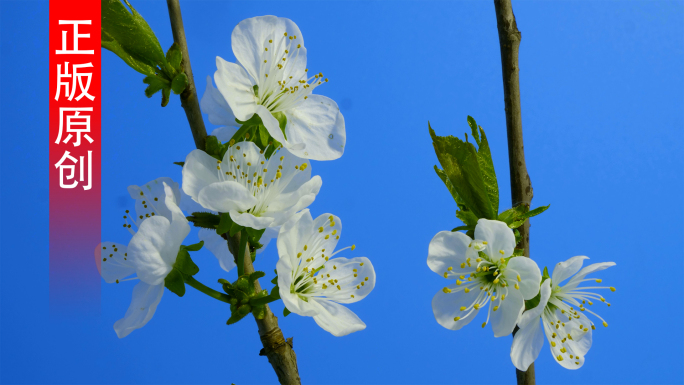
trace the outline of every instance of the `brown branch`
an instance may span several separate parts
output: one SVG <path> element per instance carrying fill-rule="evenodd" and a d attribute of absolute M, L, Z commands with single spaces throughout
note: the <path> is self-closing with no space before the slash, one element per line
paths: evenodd
<path fill-rule="evenodd" d="M 265 317 L 260 320 L 255 318 L 263 348 L 259 354 L 267 356 L 277 375 L 280 383 L 290 385 L 300 385 L 301 383 L 297 367 L 296 356 L 292 347 L 292 339 L 285 340 L 282 332 L 278 325 L 277 318 L 270 310 L 269 306 L 265 304 Z M 175 43 L 179 45 L 182 53 L 184 71 L 188 78 L 188 87 L 180 94 L 181 104 L 184 109 L 192 132 L 196 147 L 201 150 L 205 149 L 206 131 L 200 109 L 189 57 L 180 8 L 179 0 L 166 0 Z M 249 244 L 247 244 L 244 260 L 244 270 L 246 274 L 251 274 L 254 270 L 249 249 Z M 240 232 L 230 239 L 225 233 L 230 251 L 234 256 L 237 252 L 240 239 Z M 259 282 L 255 279 L 254 286 L 256 291 L 262 291 Z"/>
<path fill-rule="evenodd" d="M 259 335 L 263 345 L 260 355 L 266 355 L 278 377 L 280 384 L 295 385 L 301 384 L 297 366 L 296 355 L 293 349 L 292 342 L 292 338 L 285 339 L 281 330 L 278 325 L 277 318 L 271 311 L 268 305 L 265 305 L 265 317 L 260 320 L 255 318 L 258 328 Z M 228 234 L 224 234 L 224 238 L 228 238 L 228 243 L 230 251 L 234 256 L 238 252 L 241 233 L 239 232 L 232 237 L 228 237 Z M 245 249 L 244 262 L 244 274 L 250 274 L 254 272 L 249 246 L 249 243 Z M 255 291 L 258 292 L 262 290 L 258 280 L 255 280 L 254 285 Z"/>
<path fill-rule="evenodd" d="M 508 147 L 512 204 L 513 207 L 523 203 L 529 208 L 533 195 L 533 191 L 530 178 L 527 171 L 524 152 L 520 98 L 518 57 L 521 34 L 518 29 L 512 7 L 511 0 L 494 0 L 501 55 Z M 517 385 L 535 385 L 535 379 L 534 362 L 525 372 L 516 369 Z M 521 240 L 517 247 L 524 249 L 524 255 L 530 257 L 529 242 L 529 219 L 519 229 Z"/>
<path fill-rule="evenodd" d="M 167 3 L 174 41 L 180 48 L 182 55 L 182 63 L 185 73 L 188 78 L 188 86 L 180 95 L 181 104 L 184 110 L 192 132 L 196 148 L 204 150 L 205 146 L 205 140 L 207 135 L 206 130 L 200 109 L 189 56 L 184 30 L 179 2 L 178 0 L 167 0 Z"/>

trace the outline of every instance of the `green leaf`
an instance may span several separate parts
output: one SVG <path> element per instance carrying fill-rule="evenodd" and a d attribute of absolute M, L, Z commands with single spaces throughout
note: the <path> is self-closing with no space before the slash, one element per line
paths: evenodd
<path fill-rule="evenodd" d="M 476 122 L 474 118 L 468 115 L 467 120 L 468 124 L 471 129 L 472 135 L 478 145 L 479 147 L 480 145 L 480 138 L 478 134 L 478 127 Z"/>
<path fill-rule="evenodd" d="M 177 270 L 182 273 L 189 276 L 193 276 L 199 272 L 199 267 L 193 262 L 189 253 L 182 246 L 177 255 L 177 258 L 173 266 L 174 270 Z"/>
<path fill-rule="evenodd" d="M 172 82 L 171 87 L 172 91 L 176 94 L 181 94 L 186 88 L 188 84 L 188 79 L 185 73 L 179 73 L 179 74 L 175 76 Z"/>
<path fill-rule="evenodd" d="M 130 11 L 118 0 L 102 0 L 101 7 L 101 43 L 102 47 L 109 50 L 118 56 L 132 68 L 145 75 L 155 75 L 156 65 L 162 67 L 167 62 L 164 53 L 153 31 L 144 19 L 131 5 L 128 1 L 124 0 Z"/>
<path fill-rule="evenodd" d="M 498 213 L 499 205 L 499 194 L 498 185 L 490 149 L 488 143 L 484 130 L 480 127 L 481 140 L 478 143 L 477 157 L 481 172 L 482 172 L 482 178 L 484 182 L 491 206 L 495 214 Z"/>
<path fill-rule="evenodd" d="M 498 220 L 506 223 L 510 225 L 512 223 L 519 220 L 528 210 L 528 206 L 524 204 L 521 204 L 517 206 L 507 210 L 499 214 Z"/>
<path fill-rule="evenodd" d="M 181 272 L 174 268 L 166 277 L 164 281 L 164 286 L 172 292 L 180 297 L 182 297 L 185 293 L 185 283 L 183 278 Z"/>
<path fill-rule="evenodd" d="M 162 89 L 162 101 L 161 106 L 164 107 L 168 104 L 170 96 L 170 88 L 166 88 Z"/>
<path fill-rule="evenodd" d="M 216 229 L 220 222 L 220 217 L 215 214 L 207 212 L 195 212 L 190 216 L 186 217 L 188 221 L 192 222 L 195 227 L 207 228 L 212 230 Z"/>
<path fill-rule="evenodd" d="M 217 234 L 224 234 L 229 232 L 231 228 L 234 223 L 230 217 L 230 213 L 223 213 L 220 218 L 220 221 L 217 228 L 216 229 Z"/>
<path fill-rule="evenodd" d="M 287 140 L 287 136 L 286 135 L 285 130 L 287 123 L 287 118 L 284 113 L 280 112 L 277 112 L 272 115 L 279 121 L 279 126 L 286 140 Z"/>
<path fill-rule="evenodd" d="M 438 176 L 443 182 L 452 196 L 452 197 L 460 208 L 464 207 L 464 204 L 461 198 L 459 197 L 457 192 L 453 185 L 444 171 L 440 169 L 435 165 L 434 168 Z"/>
<path fill-rule="evenodd" d="M 290 314 L 292 313 L 285 307 L 283 311 L 283 316 L 285 317 L 289 315 Z"/>
<path fill-rule="evenodd" d="M 465 230 L 474 230 L 474 227 L 470 226 L 459 226 L 451 230 L 453 232 Z"/>
<path fill-rule="evenodd" d="M 185 246 L 181 246 L 183 247 L 188 251 L 198 251 L 203 247 L 204 243 L 204 241 L 200 241 L 200 242 L 193 244 Z"/>
<path fill-rule="evenodd" d="M 522 219 L 522 220 L 515 221 L 509 224 L 509 228 L 514 229 L 516 229 L 521 226 L 525 223 L 526 219 Z"/>
<path fill-rule="evenodd" d="M 456 213 L 456 217 L 460 219 L 466 226 L 472 227 L 474 228 L 477 224 L 478 219 L 479 219 L 473 212 L 465 210 L 457 210 Z"/>
<path fill-rule="evenodd" d="M 182 167 L 184 166 L 185 162 L 173 162 L 173 164 L 178 165 Z"/>
<path fill-rule="evenodd" d="M 171 67 L 175 70 L 179 70 L 181 68 L 182 54 L 179 45 L 174 42 L 167 52 L 166 55 L 166 60 Z"/>
<path fill-rule="evenodd" d="M 440 163 L 458 195 L 469 209 L 479 218 L 496 219 L 497 213 L 493 208 L 488 196 L 487 189 L 480 168 L 476 148 L 472 145 L 452 136 L 444 137 L 438 137 L 429 125 L 429 130 L 433 140 L 433 145 Z"/>
<path fill-rule="evenodd" d="M 550 206 L 551 205 L 546 205 L 548 206 L 541 206 L 534 209 L 524 214 L 525 219 L 526 218 L 530 218 L 540 214 L 547 210 Z"/>
<path fill-rule="evenodd" d="M 163 79 L 156 75 L 147 75 L 143 80 L 144 84 L 148 84 L 148 86 L 145 90 L 145 94 L 149 99 L 156 93 L 168 86 L 168 83 Z"/>

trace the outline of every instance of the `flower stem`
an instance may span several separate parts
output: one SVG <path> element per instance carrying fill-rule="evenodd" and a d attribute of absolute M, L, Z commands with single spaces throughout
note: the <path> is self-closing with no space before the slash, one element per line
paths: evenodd
<path fill-rule="evenodd" d="M 245 251 L 247 247 L 247 243 L 248 237 L 245 229 L 240 230 L 240 239 L 237 257 L 236 262 L 238 270 L 238 277 L 241 277 L 244 273 L 244 265 Z M 247 257 L 251 259 L 251 255 Z"/>
<path fill-rule="evenodd" d="M 203 284 L 198 281 L 191 276 L 185 276 L 184 278 L 186 283 L 197 290 L 211 297 L 226 303 L 229 303 L 229 298 L 227 295 L 210 288 Z"/>
<path fill-rule="evenodd" d="M 500 46 L 506 120 L 512 207 L 523 204 L 529 209 L 533 195 L 532 185 L 526 166 L 524 153 L 520 96 L 518 55 L 521 38 L 512 8 L 511 0 L 494 0 Z M 535 371 L 533 362 L 525 372 L 516 369 L 517 385 L 535 385 Z M 529 257 L 529 221 L 527 220 L 518 230 L 521 236 L 521 240 L 517 247 L 524 250 L 523 256 Z M 513 333 L 517 332 L 517 326 Z"/>

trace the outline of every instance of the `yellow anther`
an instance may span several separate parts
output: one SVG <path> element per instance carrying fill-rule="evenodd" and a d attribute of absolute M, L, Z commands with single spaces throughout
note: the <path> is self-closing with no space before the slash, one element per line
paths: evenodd
<path fill-rule="evenodd" d="M 493 274 L 493 276 L 497 276 L 498 275 L 498 271 L 495 271 Z"/>
<path fill-rule="evenodd" d="M 460 285 L 463 283 L 459 280 L 456 280 L 456 285 Z"/>
<path fill-rule="evenodd" d="M 445 277 L 443 278 L 448 278 L 448 272 L 444 272 L 443 276 Z"/>
<path fill-rule="evenodd" d="M 460 311 L 465 311 L 466 309 L 466 307 L 465 306 L 461 306 L 460 309 Z"/>
<path fill-rule="evenodd" d="M 482 243 L 483 245 L 487 245 L 489 243 L 487 241 L 483 241 Z"/>
<path fill-rule="evenodd" d="M 443 290 L 444 293 L 451 293 L 451 291 L 448 287 L 444 287 Z"/>
<path fill-rule="evenodd" d="M 482 327 L 483 329 L 486 325 L 486 322 L 483 322 Z"/>
<path fill-rule="evenodd" d="M 616 290 L 616 288 L 614 287 L 610 287 L 610 290 L 613 292 L 617 291 Z"/>
<path fill-rule="evenodd" d="M 460 316 L 459 318 L 458 316 L 454 318 L 454 322 L 455 320 L 456 322 L 460 320 Z"/>
<path fill-rule="evenodd" d="M 602 281 L 602 279 L 596 279 L 595 282 L 597 283 L 601 283 Z"/>
<path fill-rule="evenodd" d="M 493 311 L 497 311 L 499 307 L 500 306 L 494 306 Z"/>
<path fill-rule="evenodd" d="M 479 310 L 480 306 L 479 304 L 474 304 L 474 308 L 477 310 Z"/>
<path fill-rule="evenodd" d="M 558 361 L 563 361 L 563 357 L 560 355 L 557 356 L 559 357 L 556 357 Z"/>
<path fill-rule="evenodd" d="M 465 293 L 469 293 L 470 291 L 470 289 L 469 288 L 465 288 L 464 291 Z"/>
<path fill-rule="evenodd" d="M 494 284 L 498 284 L 499 282 L 499 278 L 496 278 L 493 282 Z"/>
<path fill-rule="evenodd" d="M 357 269 L 353 269 L 353 272 L 357 272 Z"/>
<path fill-rule="evenodd" d="M 505 254 L 504 250 L 499 250 L 500 254 L 504 255 Z"/>
<path fill-rule="evenodd" d="M 453 267 L 449 267 L 448 266 L 447 271 L 452 271 L 453 269 Z"/>
<path fill-rule="evenodd" d="M 518 282 L 521 282 L 521 279 L 520 275 L 517 275 L 517 278 Z"/>
<path fill-rule="evenodd" d="M 365 264 L 362 262 L 358 265 L 362 266 Z M 352 249 L 353 251 L 353 248 Z"/>
<path fill-rule="evenodd" d="M 516 283 L 514 286 L 516 290 L 519 290 L 519 285 Z"/>
<path fill-rule="evenodd" d="M 327 239 L 325 240 L 329 239 L 329 234 L 325 236 L 324 239 Z"/>
<path fill-rule="evenodd" d="M 319 227 L 319 230 L 318 228 L 319 233 L 321 233 L 325 230 L 324 229 L 323 227 Z"/>
<path fill-rule="evenodd" d="M 592 330 L 595 330 L 595 328 L 596 330 L 595 325 L 592 324 L 591 327 Z"/>
<path fill-rule="evenodd" d="M 491 299 L 492 302 L 496 300 L 496 296 L 492 296 Z"/>
<path fill-rule="evenodd" d="M 335 286 L 339 289 L 337 290 L 341 290 L 341 289 L 340 285 Z"/>
<path fill-rule="evenodd" d="M 604 327 L 608 327 L 607 321 L 606 323 L 604 320 L 603 325 Z"/>
<path fill-rule="evenodd" d="M 478 263 L 482 261 L 482 259 L 481 258 L 477 258 L 476 261 L 477 263 L 478 261 Z"/>
<path fill-rule="evenodd" d="M 466 264 L 467 263 L 461 263 L 460 267 L 463 269 L 464 267 L 465 269 Z"/>
<path fill-rule="evenodd" d="M 555 347 L 556 345 L 557 344 L 553 341 L 550 342 L 552 347 Z"/>
<path fill-rule="evenodd" d="M 305 170 L 308 166 L 308 164 L 307 163 L 303 163 L 300 167 L 301 172 L 302 171 Z"/>
<path fill-rule="evenodd" d="M 307 245 L 304 245 L 303 249 L 305 250 L 303 251 L 306 251 L 308 247 Z"/>

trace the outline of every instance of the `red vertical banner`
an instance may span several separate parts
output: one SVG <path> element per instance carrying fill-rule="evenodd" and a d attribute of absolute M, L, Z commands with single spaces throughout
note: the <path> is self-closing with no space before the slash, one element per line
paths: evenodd
<path fill-rule="evenodd" d="M 101 2 L 96 0 L 50 0 L 49 29 L 49 166 L 49 267 L 50 307 L 52 312 L 99 312 L 100 290 L 100 279 L 94 259 L 93 251 L 101 239 L 101 11 Z"/>

